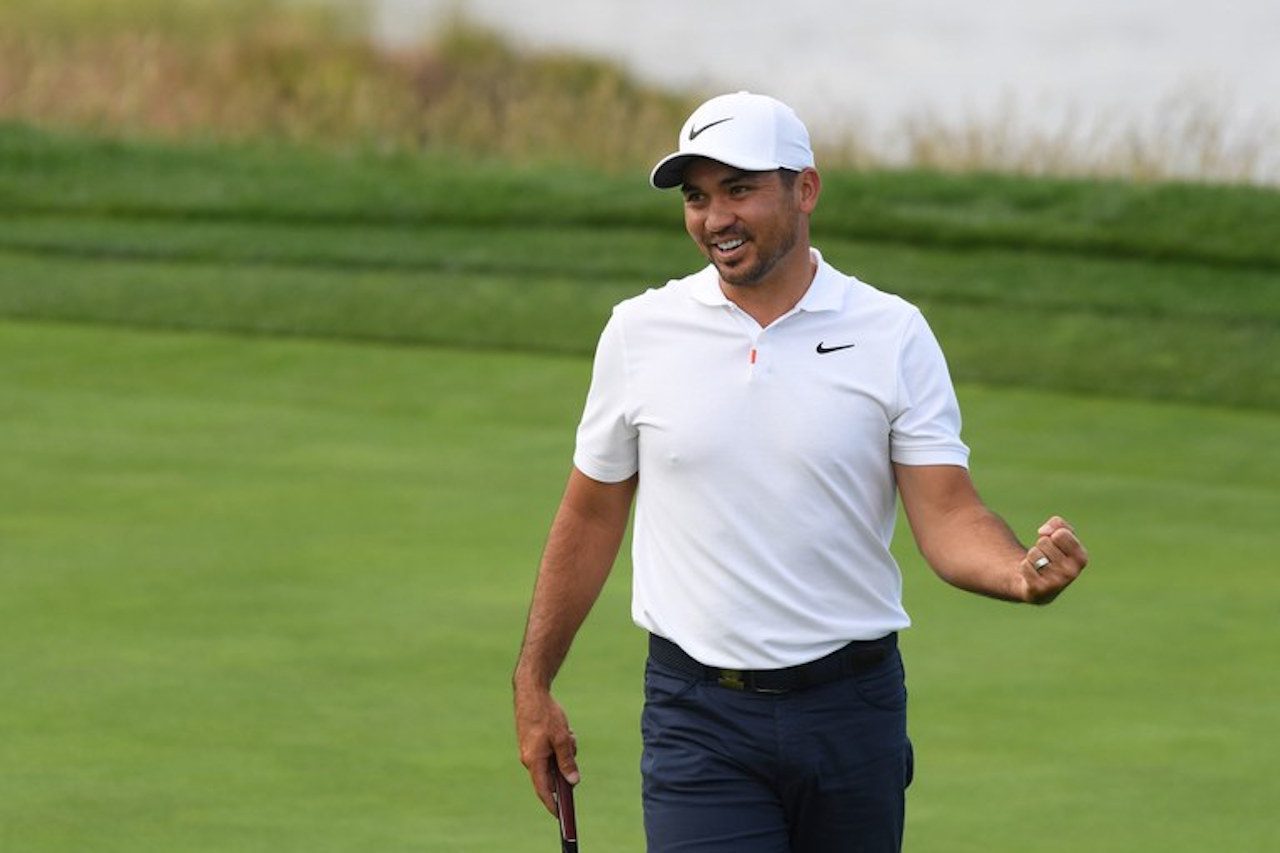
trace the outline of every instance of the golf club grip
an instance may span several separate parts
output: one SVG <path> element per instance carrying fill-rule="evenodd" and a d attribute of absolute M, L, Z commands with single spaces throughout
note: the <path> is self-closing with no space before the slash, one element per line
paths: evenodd
<path fill-rule="evenodd" d="M 555 785 L 555 799 L 560 831 L 562 853 L 578 853 L 578 845 L 573 788 L 563 776 L 553 758 L 551 762 L 551 770 Z"/>

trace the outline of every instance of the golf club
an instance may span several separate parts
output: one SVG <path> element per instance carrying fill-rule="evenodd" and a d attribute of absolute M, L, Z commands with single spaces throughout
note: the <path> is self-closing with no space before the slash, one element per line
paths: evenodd
<path fill-rule="evenodd" d="M 553 755 L 550 759 L 549 764 L 555 787 L 554 794 L 560 833 L 562 853 L 578 853 L 578 846 L 573 788 L 563 776 Z"/>

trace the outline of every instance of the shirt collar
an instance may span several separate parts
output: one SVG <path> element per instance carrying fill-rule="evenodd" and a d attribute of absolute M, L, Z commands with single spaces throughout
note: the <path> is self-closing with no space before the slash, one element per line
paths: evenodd
<path fill-rule="evenodd" d="M 817 272 L 807 291 L 796 306 L 796 310 L 809 312 L 836 311 L 843 307 L 844 291 L 838 273 L 823 258 L 818 249 L 810 247 L 811 257 L 817 266 Z M 730 305 L 730 301 L 724 294 L 714 265 L 709 265 L 694 276 L 691 287 L 692 296 L 700 303 L 710 306 Z"/>
<path fill-rule="evenodd" d="M 721 306 L 731 304 L 721 289 L 718 274 L 714 265 L 709 265 L 694 275 L 691 285 L 691 293 L 698 302 L 708 306 Z"/>
<path fill-rule="evenodd" d="M 843 307 L 845 292 L 840 276 L 834 268 L 824 260 L 820 252 L 815 248 L 810 247 L 811 256 L 817 267 L 817 272 L 807 291 L 798 304 L 796 309 L 807 312 L 838 311 Z"/>

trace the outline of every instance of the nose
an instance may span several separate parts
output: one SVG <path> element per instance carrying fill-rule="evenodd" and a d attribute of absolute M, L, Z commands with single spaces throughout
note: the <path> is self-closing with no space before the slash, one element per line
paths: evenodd
<path fill-rule="evenodd" d="M 731 208 L 725 201 L 714 195 L 710 201 L 706 212 L 705 227 L 709 232 L 718 233 L 728 229 L 734 222 L 736 218 Z"/>

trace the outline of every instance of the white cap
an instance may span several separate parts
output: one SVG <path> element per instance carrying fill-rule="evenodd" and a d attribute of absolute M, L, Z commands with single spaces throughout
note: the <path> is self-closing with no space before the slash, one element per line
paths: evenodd
<path fill-rule="evenodd" d="M 747 171 L 770 171 L 782 168 L 798 171 L 815 166 L 807 129 L 790 107 L 771 97 L 742 91 L 712 98 L 696 109 L 681 129 L 678 150 L 661 160 L 652 171 L 650 181 L 655 188 L 664 189 L 681 185 L 685 168 L 691 159 L 704 157 Z"/>

